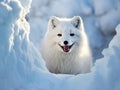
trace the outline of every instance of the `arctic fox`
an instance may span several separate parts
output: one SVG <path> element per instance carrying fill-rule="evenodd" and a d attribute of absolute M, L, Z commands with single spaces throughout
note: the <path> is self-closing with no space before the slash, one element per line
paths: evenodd
<path fill-rule="evenodd" d="M 75 16 L 72 18 L 60 18 L 53 16 L 52 16 L 49 21 L 48 26 L 48 30 L 46 34 L 40 47 L 40 51 L 42 56 L 46 63 L 46 65 L 48 69 L 50 72 L 58 74 L 58 73 L 63 74 L 75 74 L 86 73 L 90 72 L 92 65 L 92 58 L 90 49 L 86 34 L 84 30 L 83 22 L 80 16 Z"/>

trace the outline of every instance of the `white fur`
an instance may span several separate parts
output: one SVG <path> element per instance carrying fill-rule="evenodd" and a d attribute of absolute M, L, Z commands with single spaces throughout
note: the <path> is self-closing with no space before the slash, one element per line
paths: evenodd
<path fill-rule="evenodd" d="M 90 72 L 92 65 L 92 58 L 88 42 L 86 34 L 84 30 L 83 23 L 81 17 L 77 16 L 74 17 L 69 19 L 64 18 L 60 18 L 53 16 L 49 21 L 48 26 L 48 30 L 46 34 L 40 47 L 40 51 L 44 60 L 45 60 L 47 68 L 48 68 L 50 72 L 54 73 L 71 74 L 87 73 Z M 64 43 L 63 43 L 66 39 L 69 43 L 69 45 L 70 45 L 74 43 L 73 47 L 71 48 L 69 52 L 64 52 L 60 46 L 57 44 L 64 45 Z M 58 32 L 59 33 L 63 35 L 61 37 L 57 36 Z M 76 35 L 74 36 L 70 36 L 70 33 L 74 33 Z"/>

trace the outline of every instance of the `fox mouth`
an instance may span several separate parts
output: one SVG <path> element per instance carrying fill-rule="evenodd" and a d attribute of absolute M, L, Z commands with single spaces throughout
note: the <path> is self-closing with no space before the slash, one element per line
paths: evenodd
<path fill-rule="evenodd" d="M 59 45 L 63 50 L 65 52 L 69 52 L 72 47 L 74 44 L 74 42 L 72 45 L 68 45 L 62 46 L 59 44 Z"/>

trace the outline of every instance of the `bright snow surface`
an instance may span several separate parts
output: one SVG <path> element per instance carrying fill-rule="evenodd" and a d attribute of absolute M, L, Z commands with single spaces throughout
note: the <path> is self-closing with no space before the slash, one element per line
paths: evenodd
<path fill-rule="evenodd" d="M 45 66 L 45 64 L 37 48 L 32 43 L 29 39 L 29 35 L 30 29 L 28 22 L 25 20 L 25 16 L 29 10 L 30 4 L 31 2 L 28 0 L 19 0 L 21 1 L 15 0 L 0 0 L 0 90 L 120 90 L 120 77 L 119 79 L 120 73 L 120 25 L 118 25 L 116 29 L 117 33 L 111 41 L 108 48 L 104 49 L 103 53 L 104 57 L 96 61 L 91 73 L 86 74 L 72 75 L 65 75 L 61 74 L 57 75 L 55 74 L 49 73 Z M 103 12 L 97 13 L 96 11 L 96 14 L 99 14 Z M 90 12 L 88 9 L 86 12 Z"/>

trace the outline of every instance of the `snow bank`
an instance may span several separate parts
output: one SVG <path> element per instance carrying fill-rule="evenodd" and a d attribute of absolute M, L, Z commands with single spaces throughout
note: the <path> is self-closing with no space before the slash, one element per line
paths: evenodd
<path fill-rule="evenodd" d="M 30 90 L 29 87 L 30 84 L 34 84 L 34 82 L 40 81 L 45 78 L 43 77 L 39 78 L 39 80 L 35 77 L 38 76 L 42 76 L 39 72 L 44 72 L 44 70 L 46 70 L 44 63 L 41 58 L 38 51 L 35 48 L 29 40 L 29 24 L 26 22 L 25 17 L 26 13 L 27 15 L 26 8 L 28 3 L 25 5 L 26 7 L 23 7 L 21 3 L 17 0 L 11 0 L 7 1 L 1 0 L 0 3 L 0 90 Z M 27 9 L 29 9 L 28 7 Z M 33 88 L 32 90 L 34 90 Z"/>
<path fill-rule="evenodd" d="M 25 21 L 25 16 L 29 10 L 29 5 L 30 1 L 26 4 L 21 0 L 22 1 L 14 0 L 10 0 L 6 1 L 4 0 L 0 0 L 0 90 L 119 90 L 120 88 L 120 77 L 119 79 L 120 73 L 120 44 L 119 40 L 120 38 L 120 24 L 117 28 L 117 34 L 113 39 L 109 45 L 109 48 L 105 49 L 103 53 L 104 57 L 104 58 L 97 60 L 94 67 L 93 68 L 92 72 L 87 74 L 82 74 L 74 76 L 75 75 L 56 75 L 48 72 L 42 59 L 38 51 L 34 45 L 33 45 L 29 39 L 29 24 Z"/>

